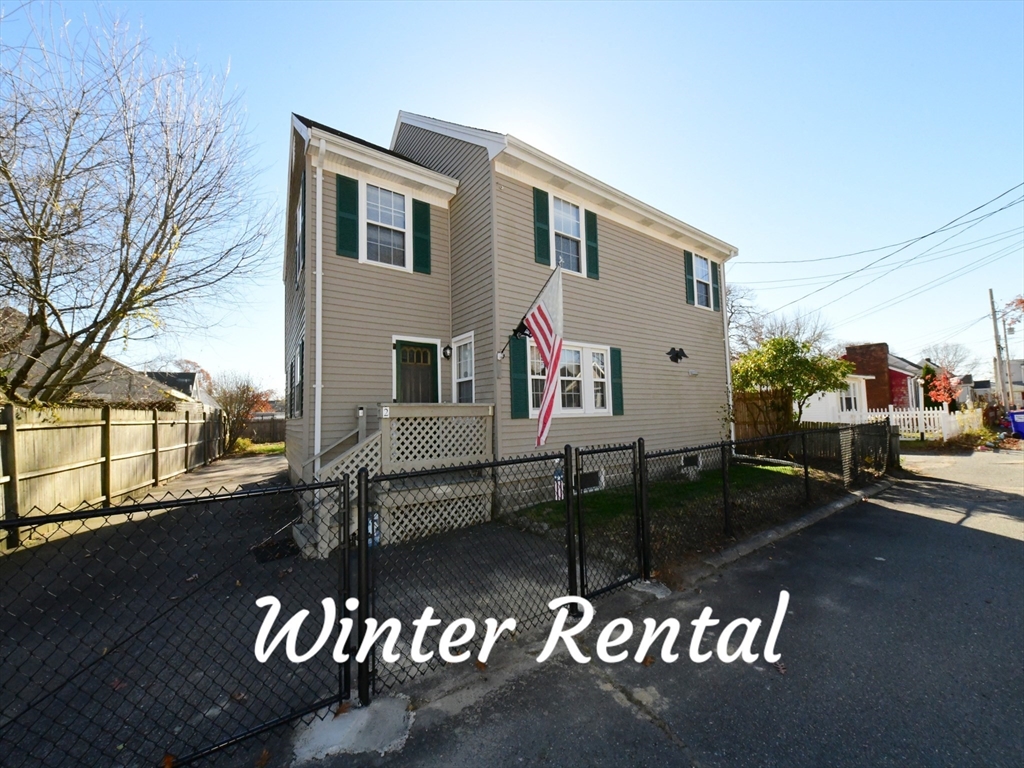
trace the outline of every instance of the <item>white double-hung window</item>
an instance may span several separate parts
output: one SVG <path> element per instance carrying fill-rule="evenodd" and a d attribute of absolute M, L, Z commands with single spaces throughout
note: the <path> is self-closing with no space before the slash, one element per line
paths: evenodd
<path fill-rule="evenodd" d="M 704 257 L 694 254 L 694 283 L 696 294 L 696 305 L 711 308 L 712 304 L 711 283 L 711 273 L 709 260 Z"/>
<path fill-rule="evenodd" d="M 608 347 L 571 343 L 565 342 L 563 346 L 561 361 L 558 373 L 558 389 L 554 413 L 561 415 L 609 415 L 611 411 L 609 399 Z M 531 416 L 536 416 L 540 408 L 547 373 L 537 348 L 531 339 L 529 346 L 529 364 Z"/>
<path fill-rule="evenodd" d="M 366 189 L 366 260 L 370 261 L 405 268 L 407 259 L 406 250 L 406 196 L 368 183 Z"/>
<path fill-rule="evenodd" d="M 454 401 L 461 404 L 470 404 L 474 402 L 474 334 L 470 333 L 453 339 L 452 344 L 454 351 L 453 357 Z"/>
<path fill-rule="evenodd" d="M 581 211 L 579 206 L 559 198 L 553 197 L 555 264 L 568 271 L 582 273 L 582 238 Z"/>

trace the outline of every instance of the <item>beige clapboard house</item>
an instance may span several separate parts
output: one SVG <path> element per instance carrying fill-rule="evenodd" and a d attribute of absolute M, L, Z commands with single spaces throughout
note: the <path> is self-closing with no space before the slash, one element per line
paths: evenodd
<path fill-rule="evenodd" d="M 536 415 L 544 375 L 530 341 L 509 337 L 557 263 L 564 267 L 564 344 L 560 399 L 545 450 L 646 439 L 649 448 L 680 447 L 721 439 L 728 392 L 728 355 L 723 307 L 725 262 L 737 253 L 732 246 L 603 183 L 513 137 L 401 112 L 388 150 L 297 115 L 292 118 L 284 279 L 286 299 L 287 453 L 293 479 L 331 479 L 364 465 L 385 470 L 504 457 L 535 451 Z M 688 356 L 675 364 L 666 355 L 671 348 L 683 348 Z"/>

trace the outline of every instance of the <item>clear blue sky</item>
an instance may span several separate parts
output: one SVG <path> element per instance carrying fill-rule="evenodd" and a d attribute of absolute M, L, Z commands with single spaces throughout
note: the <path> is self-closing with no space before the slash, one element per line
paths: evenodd
<path fill-rule="evenodd" d="M 786 3 L 558 4 L 106 3 L 146 29 L 157 52 L 175 47 L 213 69 L 230 68 L 230 81 L 245 94 L 255 140 L 259 143 L 263 186 L 282 209 L 289 117 L 293 111 L 386 146 L 400 108 L 514 135 L 612 185 L 737 246 L 741 256 L 728 266 L 729 281 L 750 284 L 767 310 L 798 300 L 830 275 L 862 267 L 888 250 L 824 262 L 792 263 L 899 243 L 929 232 L 1024 181 L 1024 3 Z M 990 322 L 984 320 L 990 286 L 1001 304 L 1024 290 L 1024 206 L 1018 204 L 972 227 L 913 263 L 859 291 L 853 290 L 881 272 L 868 271 L 788 307 L 801 312 L 820 308 L 842 341 L 887 341 L 894 352 L 914 359 L 928 343 L 950 340 L 967 344 L 984 363 L 975 375 L 987 377 L 994 352 Z M 283 290 L 277 270 L 252 290 L 249 302 L 210 328 L 206 335 L 174 340 L 181 354 L 213 370 L 248 369 L 279 390 L 283 385 Z M 958 269 L 964 274 L 884 309 L 871 307 L 933 281 L 945 281 Z M 894 266 L 940 241 L 933 237 L 880 263 Z M 1024 356 L 1023 328 L 1013 342 L 1015 356 Z M 128 359 L 144 360 L 152 349 L 129 349 Z M 85 3 L 66 6 L 72 16 L 91 9 Z M 283 248 L 275 242 L 272 257 L 279 268 Z M 999 202 L 1021 197 L 1019 189 Z"/>

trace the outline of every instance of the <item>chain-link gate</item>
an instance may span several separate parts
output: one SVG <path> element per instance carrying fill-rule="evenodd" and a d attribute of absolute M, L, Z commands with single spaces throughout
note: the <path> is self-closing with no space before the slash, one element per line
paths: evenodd
<path fill-rule="evenodd" d="M 579 553 L 580 595 L 586 598 L 591 598 L 625 585 L 643 576 L 643 521 L 641 513 L 641 493 L 637 443 L 576 450 L 574 491 Z"/>

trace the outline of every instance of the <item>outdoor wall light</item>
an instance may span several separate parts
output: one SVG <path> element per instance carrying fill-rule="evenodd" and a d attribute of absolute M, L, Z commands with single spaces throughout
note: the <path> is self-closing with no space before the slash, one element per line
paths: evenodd
<path fill-rule="evenodd" d="M 445 360 L 451 359 L 452 353 L 452 346 L 449 344 L 443 348 L 442 353 Z"/>
<path fill-rule="evenodd" d="M 675 363 L 679 363 L 682 359 L 688 357 L 682 348 L 676 349 L 678 348 L 673 347 L 665 354 L 670 358 L 671 362 Z"/>

